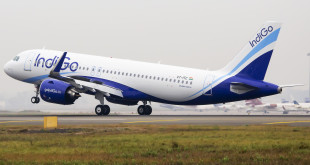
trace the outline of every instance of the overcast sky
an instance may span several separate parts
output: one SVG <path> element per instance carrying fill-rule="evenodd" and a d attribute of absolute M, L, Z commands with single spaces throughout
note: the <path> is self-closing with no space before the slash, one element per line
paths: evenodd
<path fill-rule="evenodd" d="M 7 76 L 3 70 L 3 65 L 21 51 L 29 49 L 43 48 L 82 53 L 152 62 L 159 62 L 166 64 L 213 70 L 222 68 L 230 61 L 251 38 L 264 22 L 271 20 L 284 22 L 278 40 L 265 80 L 277 84 L 304 83 L 305 87 L 297 87 L 301 90 L 307 90 L 309 77 L 309 59 L 306 55 L 310 50 L 310 0 L 304 0 L 258 0 L 254 1 L 244 0 L 218 0 L 206 1 L 190 0 L 186 1 L 178 0 L 166 0 L 142 1 L 128 0 L 99 1 L 55 0 L 51 1 L 33 0 L 21 1 L 12 0 L 6 1 L 0 0 L 0 52 L 1 56 L 0 63 L 1 67 L 0 76 L 1 85 L 0 90 L 2 95 L 14 96 L 21 92 L 25 92 L 34 90 L 33 86 L 28 84 L 17 81 Z"/>

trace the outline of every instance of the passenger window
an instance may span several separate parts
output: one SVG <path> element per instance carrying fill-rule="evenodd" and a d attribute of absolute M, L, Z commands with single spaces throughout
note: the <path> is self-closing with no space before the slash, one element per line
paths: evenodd
<path fill-rule="evenodd" d="M 141 75 L 141 78 L 145 77 L 143 76 L 145 75 Z"/>
<path fill-rule="evenodd" d="M 188 81 L 186 81 L 186 84 L 188 84 Z"/>
<path fill-rule="evenodd" d="M 161 81 L 165 80 L 163 79 L 165 78 L 161 78 Z"/>
<path fill-rule="evenodd" d="M 132 76 L 132 74 L 131 72 L 129 76 Z"/>
<path fill-rule="evenodd" d="M 156 79 L 155 75 L 153 79 L 155 80 Z"/>
<path fill-rule="evenodd" d="M 114 72 L 111 70 L 110 73 L 111 74 Z"/>
<path fill-rule="evenodd" d="M 148 77 L 146 74 L 145 78 L 147 79 Z"/>
<path fill-rule="evenodd" d="M 159 80 L 161 78 L 159 77 L 156 79 Z"/>
<path fill-rule="evenodd" d="M 135 77 L 137 75 L 135 74 L 132 76 Z"/>
<path fill-rule="evenodd" d="M 137 77 L 139 78 L 140 76 L 138 73 Z"/>
<path fill-rule="evenodd" d="M 126 73 L 126 76 L 128 76 L 128 73 Z"/>
<path fill-rule="evenodd" d="M 181 81 L 179 80 L 176 82 L 179 83 Z"/>
<path fill-rule="evenodd" d="M 190 82 L 190 85 L 192 85 L 192 82 Z"/>
<path fill-rule="evenodd" d="M 124 75 L 124 72 L 122 72 L 122 75 Z"/>
<path fill-rule="evenodd" d="M 167 81 L 169 79 L 167 78 L 164 80 Z"/>
<path fill-rule="evenodd" d="M 152 79 L 152 76 L 150 76 L 149 79 Z"/>
<path fill-rule="evenodd" d="M 118 72 L 118 75 L 120 75 L 120 72 Z"/>
<path fill-rule="evenodd" d="M 102 72 L 104 73 L 105 71 L 103 68 Z"/>

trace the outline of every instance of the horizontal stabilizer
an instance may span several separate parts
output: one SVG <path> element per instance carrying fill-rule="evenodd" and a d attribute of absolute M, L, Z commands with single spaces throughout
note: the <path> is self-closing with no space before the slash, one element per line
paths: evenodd
<path fill-rule="evenodd" d="M 304 86 L 304 84 L 291 84 L 289 85 L 280 85 L 281 88 L 290 87 L 300 86 Z"/>

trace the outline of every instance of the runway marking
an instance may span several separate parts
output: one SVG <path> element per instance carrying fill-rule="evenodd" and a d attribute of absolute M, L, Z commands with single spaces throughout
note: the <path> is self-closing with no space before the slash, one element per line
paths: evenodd
<path fill-rule="evenodd" d="M 0 122 L 0 124 L 8 123 L 12 123 L 23 122 L 27 122 L 40 121 L 44 121 L 42 120 L 22 120 L 20 121 L 10 121 Z"/>
<path fill-rule="evenodd" d="M 266 123 L 263 124 L 284 124 L 297 123 L 305 123 L 310 122 L 310 121 L 290 121 L 286 122 L 278 122 Z"/>
<path fill-rule="evenodd" d="M 125 122 L 122 123 L 143 123 L 156 122 L 169 121 L 179 121 L 183 119 L 175 119 L 173 120 L 157 120 L 143 121 L 139 121 Z"/>

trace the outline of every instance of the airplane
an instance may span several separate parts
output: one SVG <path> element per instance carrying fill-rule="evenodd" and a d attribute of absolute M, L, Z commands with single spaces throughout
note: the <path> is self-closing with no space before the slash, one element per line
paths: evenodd
<path fill-rule="evenodd" d="M 284 111 L 283 110 L 283 114 L 288 114 L 290 112 L 304 112 L 309 113 L 310 111 L 310 103 L 299 103 L 295 100 L 294 100 L 292 105 L 283 105 L 282 107 Z"/>
<path fill-rule="evenodd" d="M 310 103 L 300 103 L 295 100 L 293 102 L 296 107 L 304 109 L 310 109 Z"/>
<path fill-rule="evenodd" d="M 283 105 L 290 104 L 288 103 L 263 103 L 260 99 L 256 98 L 257 99 L 245 100 L 245 105 L 251 108 L 250 110 L 247 110 L 247 113 L 256 112 L 262 112 L 266 113 L 273 112 L 281 112 L 283 111 L 282 108 Z"/>
<path fill-rule="evenodd" d="M 93 95 L 101 103 L 94 108 L 97 115 L 108 115 L 110 112 L 110 107 L 105 104 L 105 100 L 112 103 L 131 106 L 136 105 L 141 101 L 142 105 L 138 106 L 137 111 L 139 115 L 150 115 L 152 112 L 151 102 L 155 102 L 178 105 L 201 105 L 223 103 L 256 98 L 273 95 L 281 93 L 284 87 L 298 86 L 300 84 L 280 86 L 264 81 L 264 79 L 281 27 L 281 23 L 277 22 L 266 22 L 248 42 L 237 56 L 223 68 L 219 70 L 213 71 L 152 63 L 134 61 L 125 59 L 120 59 L 51 50 L 41 49 L 28 50 L 20 53 L 4 65 L 4 72 L 11 77 L 23 82 L 34 84 L 36 91 L 36 95 L 31 98 L 31 102 L 35 104 L 40 102 L 39 96 L 45 101 L 51 103 L 67 105 L 73 104 L 83 94 Z"/>
<path fill-rule="evenodd" d="M 213 110 L 217 109 L 215 105 L 211 104 L 203 105 L 184 105 L 182 106 L 178 105 L 164 104 L 160 104 L 160 107 L 166 108 L 174 111 L 200 111 L 200 112 L 204 110 Z"/>

